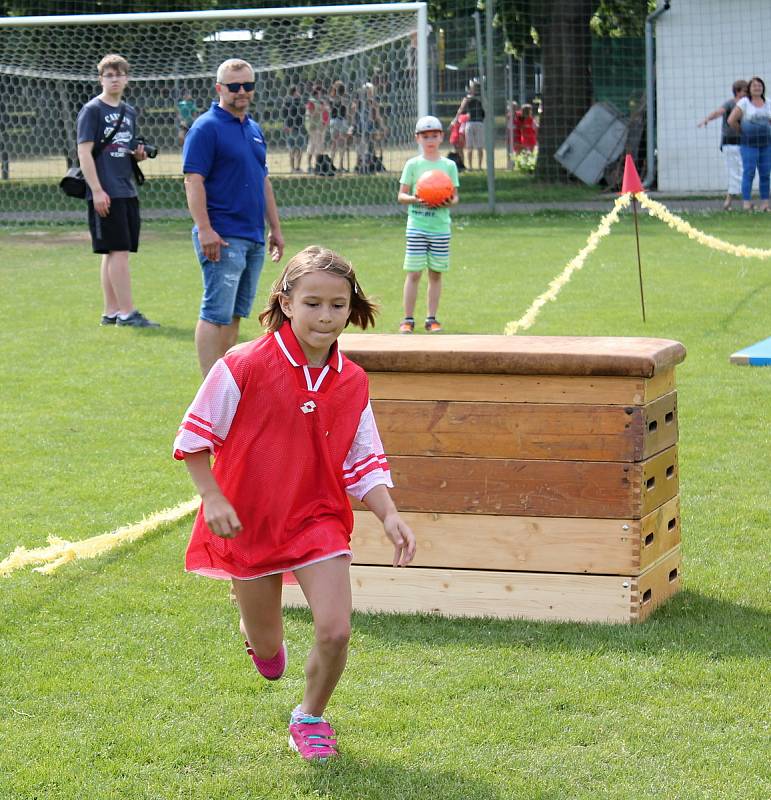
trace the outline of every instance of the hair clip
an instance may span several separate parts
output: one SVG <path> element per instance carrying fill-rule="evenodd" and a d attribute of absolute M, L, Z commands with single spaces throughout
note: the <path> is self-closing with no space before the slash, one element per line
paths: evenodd
<path fill-rule="evenodd" d="M 353 288 L 354 294 L 358 294 L 358 287 L 356 281 L 354 281 L 353 284 Z"/>
<path fill-rule="evenodd" d="M 282 284 L 282 289 L 284 293 L 288 293 L 288 284 L 286 278 L 284 277 Z"/>

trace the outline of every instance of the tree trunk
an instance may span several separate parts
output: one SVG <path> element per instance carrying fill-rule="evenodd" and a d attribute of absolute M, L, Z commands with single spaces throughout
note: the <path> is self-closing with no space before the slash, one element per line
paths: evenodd
<path fill-rule="evenodd" d="M 535 25 L 540 35 L 543 82 L 542 87 L 542 111 L 539 134 L 539 152 L 535 176 L 537 180 L 554 183 L 567 182 L 568 174 L 554 158 L 554 154 L 591 105 L 592 97 L 590 20 L 597 4 L 596 0 L 541 0 L 535 15 Z"/>

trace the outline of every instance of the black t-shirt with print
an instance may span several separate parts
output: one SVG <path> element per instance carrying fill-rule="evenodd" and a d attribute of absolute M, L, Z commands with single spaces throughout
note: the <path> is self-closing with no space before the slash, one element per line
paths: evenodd
<path fill-rule="evenodd" d="M 137 191 L 134 178 L 131 152 L 136 134 L 136 110 L 131 106 L 125 103 L 125 112 L 120 129 L 109 144 L 100 152 L 95 161 L 100 184 L 111 198 L 137 197 Z M 98 98 L 94 98 L 82 107 L 77 118 L 77 143 L 90 142 L 97 144 L 111 134 L 120 116 L 121 106 L 114 107 L 105 103 Z M 90 188 L 87 196 L 91 197 Z"/>

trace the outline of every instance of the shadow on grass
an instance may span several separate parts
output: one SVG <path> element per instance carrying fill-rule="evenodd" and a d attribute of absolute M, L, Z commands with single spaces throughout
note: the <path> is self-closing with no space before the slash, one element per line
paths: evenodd
<path fill-rule="evenodd" d="M 488 618 L 456 619 L 430 614 L 355 614 L 354 628 L 361 634 L 397 644 L 421 642 L 427 645 L 464 644 L 479 646 L 525 646 L 537 649 L 559 651 L 577 650 L 593 652 L 653 653 L 661 651 L 705 654 L 714 659 L 730 657 L 766 657 L 768 653 L 768 632 L 771 628 L 771 614 L 761 609 L 716 599 L 692 590 L 683 590 L 642 623 L 634 625 L 503 620 Z M 286 609 L 285 616 L 296 615 L 298 620 L 309 612 L 299 609 Z"/>
<path fill-rule="evenodd" d="M 161 321 L 161 327 L 152 329 L 138 329 L 142 335 L 186 341 L 193 343 L 194 338 L 194 328 L 182 328 L 166 324 Z"/>
<path fill-rule="evenodd" d="M 415 643 L 427 646 L 455 645 L 524 647 L 557 652 L 575 651 L 628 653 L 698 653 L 716 660 L 733 657 L 767 657 L 771 613 L 765 609 L 724 600 L 685 588 L 658 609 L 644 622 L 637 624 L 613 624 L 506 620 L 491 618 L 452 618 L 434 614 L 354 613 L 353 626 L 359 634 L 397 645 Z M 191 518 L 160 527 L 129 548 L 118 548 L 95 559 L 67 566 L 54 576 L 42 578 L 26 569 L 15 578 L 0 579 L 21 589 L 14 593 L 14 613 L 19 621 L 28 613 L 34 615 L 48 602 L 65 602 L 71 591 L 86 597 L 94 587 L 104 583 L 106 570 L 116 569 L 110 580 L 118 584 L 130 580 L 132 570 L 142 565 L 148 549 L 161 536 L 187 534 Z M 309 610 L 300 608 L 286 608 L 284 618 L 302 624 L 312 624 Z M 127 563 L 127 553 L 131 554 L 133 566 Z M 223 608 L 227 607 L 223 588 Z"/>
<path fill-rule="evenodd" d="M 753 287 L 747 291 L 725 315 L 721 317 L 717 326 L 712 329 L 704 332 L 708 335 L 719 332 L 726 332 L 731 326 L 737 316 L 744 311 L 746 307 L 752 300 L 756 299 L 757 295 L 771 288 L 771 280 L 760 285 Z"/>
<path fill-rule="evenodd" d="M 691 589 L 684 589 L 660 608 L 644 622 L 637 624 L 614 624 L 528 621 L 487 618 L 451 618 L 435 614 L 354 613 L 353 625 L 358 634 L 398 645 L 416 643 L 431 647 L 449 645 L 524 647 L 557 652 L 575 651 L 628 653 L 698 653 L 716 660 L 733 657 L 766 657 L 768 653 L 768 632 L 771 628 L 771 613 L 764 609 L 712 597 Z M 129 579 L 132 567 L 126 564 L 126 549 L 119 548 L 94 560 L 63 568 L 55 577 L 44 579 L 28 571 L 15 579 L 26 588 L 15 594 L 15 615 L 21 620 L 27 612 L 37 614 L 42 604 L 61 601 L 71 592 L 88 595 L 94 586 L 105 582 L 105 570 L 117 568 L 111 578 L 118 583 Z M 135 568 L 143 562 L 142 553 L 162 534 L 189 527 L 187 519 L 152 532 L 131 548 Z M 284 612 L 285 619 L 311 625 L 308 609 L 287 608 Z M 223 609 L 227 605 L 223 587 Z M 2 580 L 17 583 L 10 577 Z"/>
<path fill-rule="evenodd" d="M 404 762 L 359 760 L 354 753 L 347 751 L 340 760 L 310 767 L 303 777 L 308 796 L 334 798 L 338 800 L 426 800 L 431 797 L 440 800 L 497 800 L 503 797 L 497 789 L 487 782 L 471 776 L 425 764 L 420 767 L 413 763 L 406 768 Z M 447 747 L 453 746 L 448 740 Z"/>

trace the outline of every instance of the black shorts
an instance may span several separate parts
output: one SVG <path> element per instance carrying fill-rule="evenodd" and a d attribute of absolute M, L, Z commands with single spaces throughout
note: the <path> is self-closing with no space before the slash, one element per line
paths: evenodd
<path fill-rule="evenodd" d="M 89 227 L 92 239 L 92 248 L 94 253 L 105 254 L 115 251 L 137 252 L 139 241 L 140 226 L 139 203 L 136 197 L 129 198 L 111 198 L 109 214 L 105 217 L 100 217 L 95 211 L 92 199 L 88 200 L 88 217 Z"/>

